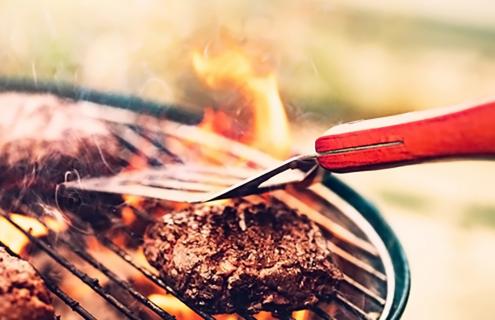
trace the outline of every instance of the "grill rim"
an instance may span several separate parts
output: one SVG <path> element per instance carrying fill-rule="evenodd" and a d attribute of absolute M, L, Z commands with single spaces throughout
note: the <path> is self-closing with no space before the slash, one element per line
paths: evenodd
<path fill-rule="evenodd" d="M 185 124 L 193 125 L 199 123 L 203 117 L 203 114 L 187 111 L 177 105 L 160 103 L 144 99 L 134 95 L 128 95 L 111 92 L 105 92 L 71 84 L 65 82 L 35 81 L 27 78 L 11 77 L 0 77 L 0 92 L 18 92 L 46 94 L 51 94 L 76 101 L 87 101 L 137 112 L 146 113 L 156 117 L 163 118 Z M 411 277 L 409 264 L 404 250 L 397 236 L 376 207 L 357 192 L 333 174 L 326 173 L 321 183 L 340 197 L 360 213 L 363 217 L 373 228 L 384 244 L 391 259 L 395 283 L 391 308 L 386 319 L 397 320 L 401 318 L 407 304 L 411 286 Z"/>
<path fill-rule="evenodd" d="M 395 233 L 376 207 L 357 192 L 334 175 L 327 172 L 324 176 L 322 183 L 358 211 L 374 229 L 383 242 L 390 256 L 394 272 L 395 284 L 391 308 L 387 319 L 392 320 L 396 320 L 400 319 L 406 307 L 410 292 L 411 286 L 411 276 L 409 263 L 404 249 Z"/>
<path fill-rule="evenodd" d="M 105 92 L 71 84 L 67 82 L 59 81 L 55 82 L 49 81 L 36 81 L 28 78 L 16 77 L 6 77 L 0 76 L 0 92 L 6 92 L 11 91 L 15 92 L 36 93 L 42 94 L 47 93 L 63 98 L 67 98 L 76 101 L 85 101 L 115 107 L 122 109 L 144 113 L 151 115 L 155 117 L 163 118 L 186 124 L 193 125 L 198 124 L 203 118 L 203 114 L 186 110 L 181 106 L 144 99 L 138 96 L 107 91 Z"/>

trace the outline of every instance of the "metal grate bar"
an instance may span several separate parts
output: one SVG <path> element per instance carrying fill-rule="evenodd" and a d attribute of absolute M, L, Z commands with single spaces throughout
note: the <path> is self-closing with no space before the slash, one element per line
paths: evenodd
<path fill-rule="evenodd" d="M 150 156 L 146 154 L 140 149 L 132 143 L 122 137 L 122 136 L 115 132 L 112 132 L 112 134 L 117 140 L 120 144 L 134 154 L 145 158 L 148 164 L 151 166 L 157 167 L 158 166 L 162 166 L 163 164 L 161 161 L 154 157 L 150 157 Z"/>
<path fill-rule="evenodd" d="M 342 305 L 359 317 L 362 319 L 368 320 L 369 319 L 368 314 L 351 302 L 341 294 L 337 293 L 335 297 L 338 301 L 342 303 Z"/>
<path fill-rule="evenodd" d="M 25 230 L 10 218 L 5 212 L 1 211 L 2 216 L 27 237 L 30 241 L 41 249 L 57 262 L 93 289 L 97 293 L 109 303 L 132 320 L 140 320 L 140 317 L 135 314 L 112 295 L 107 293 L 105 289 L 99 284 L 99 280 L 88 275 L 80 270 L 73 264 L 56 252 L 51 245 L 35 237 L 29 232 Z"/>
<path fill-rule="evenodd" d="M 138 133 L 137 131 L 126 125 L 110 124 L 110 130 L 114 136 L 118 137 L 120 143 L 125 142 L 125 146 L 130 150 L 132 149 L 134 153 L 144 156 L 148 159 L 160 166 L 164 164 L 162 158 L 163 154 L 172 159 L 167 159 L 167 164 L 169 160 L 175 160 L 173 158 L 163 151 L 166 147 L 159 148 L 148 139 Z M 154 165 L 152 162 L 150 165 Z"/>
<path fill-rule="evenodd" d="M 169 156 L 173 161 L 179 163 L 183 163 L 179 156 L 178 156 L 167 148 L 165 146 L 156 135 L 152 137 L 152 133 L 143 128 L 136 125 L 126 125 L 138 134 L 147 140 L 162 152 Z M 163 136 L 161 140 L 163 141 Z"/>
<path fill-rule="evenodd" d="M 59 298 L 74 311 L 80 315 L 83 319 L 88 320 L 96 320 L 96 318 L 88 311 L 80 305 L 80 303 L 72 298 L 63 291 L 56 285 L 55 285 L 51 279 L 45 276 L 41 275 L 42 278 L 47 288 Z"/>
<path fill-rule="evenodd" d="M 377 270 L 373 267 L 356 258 L 344 249 L 335 244 L 331 242 L 329 244 L 330 250 L 341 258 L 352 264 L 356 267 L 383 281 L 386 281 L 386 275 L 381 272 Z"/>
<path fill-rule="evenodd" d="M 94 316 L 83 307 L 77 301 L 73 299 L 63 291 L 56 285 L 54 284 L 53 280 L 46 276 L 38 272 L 39 275 L 43 280 L 47 288 L 53 293 L 67 305 L 75 312 L 80 315 L 83 319 L 88 320 L 98 320 Z M 9 254 L 17 258 L 22 259 L 19 255 L 12 251 L 7 245 L 0 241 L 0 246 L 4 248 Z"/>
<path fill-rule="evenodd" d="M 356 281 L 352 278 L 345 274 L 344 275 L 344 282 L 366 295 L 367 297 L 372 299 L 382 306 L 385 304 L 385 300 L 382 298 L 378 296 L 368 289 Z"/>
<path fill-rule="evenodd" d="M 133 286 L 119 277 L 113 272 L 109 269 L 103 264 L 95 259 L 92 255 L 85 250 L 76 245 L 73 244 L 62 236 L 57 239 L 70 248 L 71 250 L 95 268 L 102 272 L 106 276 L 119 286 L 124 289 L 136 299 L 162 318 L 164 319 L 171 320 L 176 319 L 174 317 L 155 304 L 133 288 Z"/>

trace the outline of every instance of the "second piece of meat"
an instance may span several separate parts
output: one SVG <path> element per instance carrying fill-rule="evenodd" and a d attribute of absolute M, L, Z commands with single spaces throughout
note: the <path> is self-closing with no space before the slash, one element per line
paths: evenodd
<path fill-rule="evenodd" d="M 27 320 L 51 320 L 55 319 L 54 309 L 51 303 L 51 297 L 42 280 L 33 267 L 28 262 L 12 256 L 0 247 L 0 320 L 16 320 L 20 319 Z"/>

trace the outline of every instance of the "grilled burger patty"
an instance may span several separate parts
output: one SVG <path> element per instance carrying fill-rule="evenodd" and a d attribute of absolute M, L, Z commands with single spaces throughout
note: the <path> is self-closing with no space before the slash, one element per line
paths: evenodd
<path fill-rule="evenodd" d="M 120 148 L 116 140 L 105 126 L 97 120 L 82 116 L 78 112 L 86 107 L 80 103 L 63 99 L 47 94 L 34 94 L 12 93 L 0 93 L 0 106 L 4 112 L 0 118 L 0 129 L 2 133 L 0 137 L 0 168 L 3 178 L 0 182 L 3 196 L 7 195 L 15 197 L 29 197 L 25 190 L 33 190 L 33 198 L 52 198 L 57 184 L 64 181 L 68 172 L 81 177 L 107 175 L 117 172 L 122 166 L 116 156 Z M 41 199 L 47 201 L 52 199 Z"/>
<path fill-rule="evenodd" d="M 16 320 L 20 319 L 27 320 L 40 320 L 55 319 L 54 309 L 51 303 L 50 295 L 42 280 L 31 265 L 27 262 L 12 256 L 6 252 L 3 248 L 0 248 L 0 320 Z"/>
<path fill-rule="evenodd" d="M 207 205 L 191 206 L 181 211 L 166 213 L 160 221 L 148 227 L 144 239 L 144 253 L 149 262 L 159 270 L 164 281 L 180 292 L 186 299 L 212 313 L 229 313 L 244 310 L 251 312 L 263 310 L 295 310 L 317 303 L 320 299 L 331 296 L 343 275 L 332 261 L 330 250 L 320 228 L 306 217 L 282 204 L 272 201 L 267 204 L 251 204 L 241 200 L 235 200 L 229 205 Z"/>
<path fill-rule="evenodd" d="M 52 95 L 2 92 L 0 96 L 0 105 L 3 111 L 0 121 L 0 171 L 3 175 L 0 179 L 0 206 L 7 211 L 22 211 L 25 204 L 35 212 L 40 212 L 44 209 L 37 204 L 53 205 L 57 199 L 65 199 L 56 203 L 69 211 L 75 211 L 80 217 L 100 226 L 108 225 L 108 214 L 97 214 L 106 210 L 102 206 L 111 206 L 120 201 L 119 197 L 99 196 L 97 202 L 94 197 L 85 199 L 77 193 L 63 194 L 57 185 L 65 180 L 114 174 L 129 164 L 120 159 L 122 148 L 105 123 L 90 117 L 82 116 L 82 111 L 88 108 L 84 103 L 58 98 Z"/>

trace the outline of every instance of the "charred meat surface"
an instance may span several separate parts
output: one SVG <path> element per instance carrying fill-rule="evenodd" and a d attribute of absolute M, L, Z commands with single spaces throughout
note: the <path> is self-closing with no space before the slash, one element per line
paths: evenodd
<path fill-rule="evenodd" d="M 10 255 L 2 248 L 0 248 L 0 320 L 16 320 L 20 319 L 27 320 L 40 320 L 55 319 L 54 309 L 51 303 L 50 295 L 42 280 L 31 265 L 25 261 Z"/>
<path fill-rule="evenodd" d="M 191 206 L 181 211 L 165 213 L 161 220 L 147 229 L 144 240 L 144 253 L 149 262 L 160 271 L 161 277 L 170 285 L 183 294 L 186 299 L 212 313 L 230 313 L 240 311 L 256 312 L 262 310 L 292 310 L 299 309 L 315 304 L 322 299 L 331 297 L 342 277 L 342 273 L 332 262 L 331 253 L 321 229 L 306 217 L 280 203 L 271 201 L 267 204 L 253 204 L 240 200 L 235 200 L 228 205 L 207 205 Z"/>
<path fill-rule="evenodd" d="M 85 116 L 82 111 L 89 109 L 83 102 L 77 102 L 45 94 L 6 93 L 0 93 L 0 105 L 2 112 L 0 119 L 0 170 L 2 174 L 0 181 L 0 205 L 7 210 L 22 210 L 22 205 L 27 204 L 31 207 L 37 203 L 54 203 L 57 185 L 67 179 L 115 174 L 126 165 L 117 155 L 121 149 L 116 139 L 102 122 L 89 116 Z"/>

